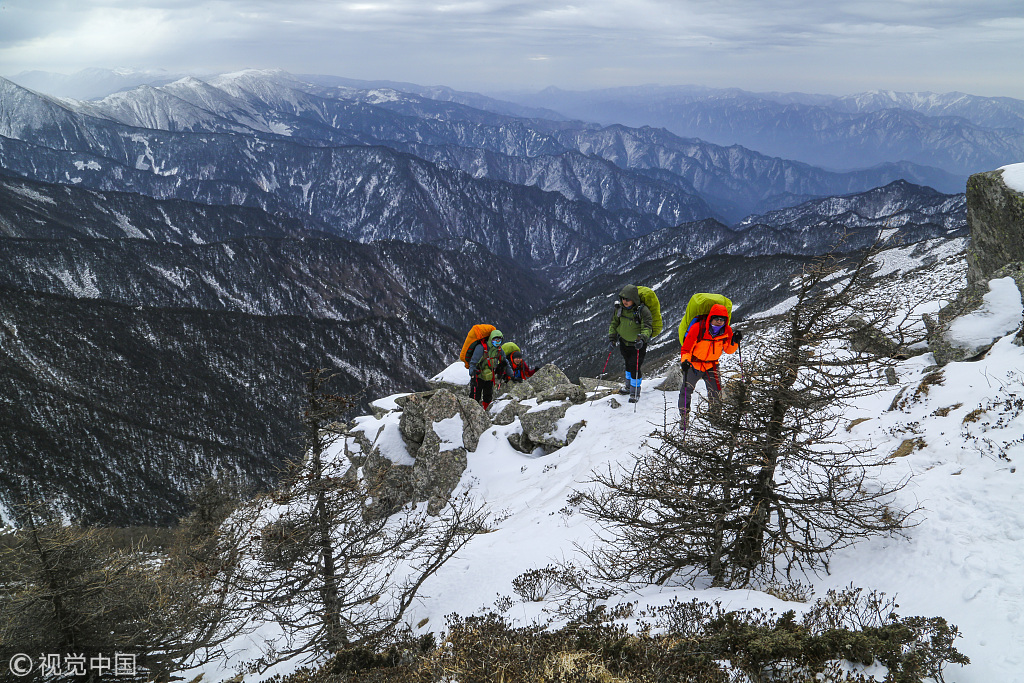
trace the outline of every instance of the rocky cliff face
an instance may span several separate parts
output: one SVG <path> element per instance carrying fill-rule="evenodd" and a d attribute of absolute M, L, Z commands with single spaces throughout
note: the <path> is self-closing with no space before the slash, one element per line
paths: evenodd
<path fill-rule="evenodd" d="M 975 285 L 987 281 L 995 271 L 1010 263 L 1024 261 L 1024 194 L 1007 187 L 1002 178 L 1003 170 L 997 170 L 972 175 L 967 182 L 967 217 L 970 234 L 970 246 L 968 252 L 968 284 Z"/>
<path fill-rule="evenodd" d="M 925 321 L 929 328 L 929 346 L 938 364 L 981 358 L 1001 336 L 1014 330 L 994 328 L 988 335 L 964 335 L 957 332 L 958 321 L 964 321 L 972 315 L 983 317 L 997 311 L 987 312 L 985 298 L 993 290 L 991 283 L 1004 278 L 1012 278 L 1018 290 L 1024 292 L 1024 195 L 1004 184 L 1002 169 L 972 175 L 967 182 L 967 216 L 970 239 L 967 255 L 967 285 L 953 301 L 939 312 L 936 321 L 926 316 Z M 998 306 L 1003 310 L 1014 303 L 1000 300 Z M 1024 343 L 1019 328 L 1015 343 Z M 989 303 L 988 309 L 996 304 Z"/>

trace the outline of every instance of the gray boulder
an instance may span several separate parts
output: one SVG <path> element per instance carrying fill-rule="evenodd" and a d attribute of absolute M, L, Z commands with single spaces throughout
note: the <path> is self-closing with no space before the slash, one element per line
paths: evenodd
<path fill-rule="evenodd" d="M 429 437 L 433 432 L 433 424 L 460 415 L 463 425 L 462 435 L 463 444 L 468 451 L 476 451 L 480 436 L 491 426 L 491 421 L 486 411 L 475 401 L 466 396 L 458 396 L 444 389 L 437 391 L 423 407 L 424 426 L 426 435 L 421 443 L 426 444 Z M 418 453 L 413 456 L 419 458 Z"/>
<path fill-rule="evenodd" d="M 569 379 L 557 366 L 549 363 L 541 368 L 531 377 L 526 380 L 534 389 L 538 394 L 542 393 L 559 385 L 572 383 Z"/>
<path fill-rule="evenodd" d="M 571 404 L 567 403 L 562 403 L 540 410 L 532 410 L 519 417 L 524 429 L 520 438 L 521 450 L 525 452 L 531 452 L 535 447 L 540 446 L 550 453 L 571 443 L 575 438 L 581 427 L 585 425 L 585 421 L 580 421 L 570 426 L 565 437 L 558 437 L 554 435 L 556 425 L 565 415 Z"/>
<path fill-rule="evenodd" d="M 517 417 L 520 417 L 530 410 L 531 406 L 525 405 L 517 401 L 512 401 L 501 410 L 492 420 L 493 424 L 498 425 L 508 425 L 513 423 Z"/>
<path fill-rule="evenodd" d="M 620 386 L 620 383 L 598 378 L 580 377 L 580 384 L 586 392 L 607 391 L 617 391 Z"/>
<path fill-rule="evenodd" d="M 507 439 L 510 445 L 517 451 L 527 454 L 531 454 L 536 447 L 530 442 L 528 436 L 519 432 L 513 432 L 508 435 Z"/>
<path fill-rule="evenodd" d="M 681 389 L 683 380 L 682 375 L 681 366 L 679 362 L 671 362 L 665 379 L 655 388 L 662 391 L 678 391 Z"/>
<path fill-rule="evenodd" d="M 554 401 L 569 401 L 574 404 L 581 404 L 587 401 L 587 394 L 583 387 L 575 384 L 567 383 L 558 385 L 538 394 L 538 403 Z"/>
<path fill-rule="evenodd" d="M 934 355 L 937 364 L 944 365 L 950 362 L 958 362 L 978 358 L 985 354 L 998 339 L 993 338 L 985 342 L 968 345 L 950 338 L 949 333 L 951 327 L 957 319 L 983 308 L 983 296 L 989 292 L 989 279 L 979 283 L 969 285 L 949 304 L 940 310 L 936 319 L 926 315 L 924 319 L 928 334 L 928 348 Z M 1024 292 L 1024 262 L 1016 262 L 1005 265 L 993 273 L 991 280 L 1012 277 L 1019 291 Z M 1021 331 L 1013 341 L 1020 344 Z"/>
<path fill-rule="evenodd" d="M 914 353 L 890 338 L 880 331 L 873 325 L 858 315 L 854 314 L 848 317 L 845 321 L 849 329 L 849 337 L 851 344 L 851 349 L 856 353 L 863 353 L 874 356 L 898 359 L 905 359 L 911 357 Z"/>
<path fill-rule="evenodd" d="M 527 400 L 535 397 L 537 393 L 532 384 L 527 381 L 521 382 L 514 382 L 504 385 L 507 391 L 509 397 L 519 401 Z"/>
<path fill-rule="evenodd" d="M 400 432 L 410 454 L 414 454 L 422 442 L 426 432 L 424 407 L 429 398 L 417 397 L 411 397 L 404 404 L 399 423 Z"/>
<path fill-rule="evenodd" d="M 956 319 L 978 310 L 991 280 L 1008 276 L 1013 277 L 1020 289 L 1024 292 L 1024 280 L 1021 276 L 1024 260 L 1024 195 L 1007 187 L 1002 178 L 1003 171 L 995 170 L 970 176 L 966 185 L 967 219 L 970 236 L 967 258 L 968 265 L 967 286 L 951 303 L 939 311 L 937 318 L 923 316 L 928 332 L 928 346 L 939 365 L 980 357 L 989 349 L 994 341 L 968 347 L 948 337 L 950 326 Z M 1015 343 L 1024 343 L 1019 331 Z"/>
<path fill-rule="evenodd" d="M 534 409 L 520 416 L 524 431 L 532 441 L 537 441 L 554 430 L 556 423 L 564 417 L 571 404 L 565 403 L 560 403 L 544 409 Z"/>
<path fill-rule="evenodd" d="M 454 383 L 445 381 L 433 380 L 428 380 L 427 384 L 432 390 L 445 389 L 454 394 L 459 395 L 468 395 L 469 388 L 468 385 Z"/>
<path fill-rule="evenodd" d="M 373 519 L 379 519 L 393 514 L 407 504 L 417 500 L 413 479 L 413 468 L 407 465 L 399 465 L 380 455 L 375 449 L 365 460 L 362 466 L 369 490 L 370 502 L 367 507 L 367 516 Z"/>
<path fill-rule="evenodd" d="M 373 489 L 370 515 L 389 515 L 406 503 L 427 501 L 429 514 L 436 514 L 445 506 L 467 466 L 467 452 L 476 450 L 481 436 L 491 425 L 490 418 L 480 405 L 467 396 L 454 394 L 444 388 L 403 397 L 399 429 L 409 455 L 414 459 L 414 465 L 397 465 L 372 448 L 368 439 L 359 434 L 352 434 L 364 452 L 363 463 L 364 471 Z M 437 423 L 458 416 L 461 421 L 461 444 L 447 443 L 436 431 Z"/>
<path fill-rule="evenodd" d="M 432 389 L 427 391 L 411 393 L 397 398 L 396 397 L 395 402 L 401 409 L 405 409 L 409 402 L 424 402 L 430 398 L 436 393 L 437 389 Z"/>
<path fill-rule="evenodd" d="M 467 449 L 460 446 L 450 450 L 441 450 L 441 439 L 431 430 L 427 435 L 412 468 L 412 483 L 416 500 L 428 500 L 428 514 L 437 515 L 450 498 L 451 493 L 455 490 L 467 465 Z"/>

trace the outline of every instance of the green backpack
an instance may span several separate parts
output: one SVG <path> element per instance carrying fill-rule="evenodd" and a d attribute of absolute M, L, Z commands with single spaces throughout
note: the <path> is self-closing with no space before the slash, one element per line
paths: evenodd
<path fill-rule="evenodd" d="M 651 311 L 652 317 L 652 337 L 657 335 L 663 330 L 663 321 L 660 308 L 660 303 L 655 292 L 648 287 L 638 286 L 639 296 L 642 303 Z"/>
<path fill-rule="evenodd" d="M 727 309 L 729 316 L 726 324 L 731 323 L 731 316 L 733 305 L 730 299 L 720 294 L 704 293 L 697 293 L 690 298 L 684 315 L 679 326 L 679 340 L 682 345 L 686 333 L 693 321 L 700 316 L 707 315 L 715 304 L 721 304 Z"/>

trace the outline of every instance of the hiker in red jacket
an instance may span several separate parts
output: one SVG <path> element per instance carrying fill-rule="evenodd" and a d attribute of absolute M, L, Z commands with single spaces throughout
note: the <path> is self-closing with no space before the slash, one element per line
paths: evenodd
<path fill-rule="evenodd" d="M 720 400 L 721 384 L 719 369 L 719 359 L 723 352 L 731 354 L 737 350 L 742 336 L 741 332 L 732 330 L 728 323 L 729 314 L 727 308 L 720 304 L 714 304 L 707 315 L 696 317 L 687 329 L 684 337 L 681 341 L 681 358 L 683 383 L 678 406 L 680 411 L 681 427 L 684 432 L 687 427 L 691 397 L 698 381 L 703 380 L 708 391 L 709 402 L 714 406 Z"/>
<path fill-rule="evenodd" d="M 524 360 L 522 351 L 519 346 L 512 342 L 505 342 L 502 347 L 508 361 L 511 382 L 520 382 L 530 377 L 536 372 L 536 368 L 530 368 L 528 364 Z"/>

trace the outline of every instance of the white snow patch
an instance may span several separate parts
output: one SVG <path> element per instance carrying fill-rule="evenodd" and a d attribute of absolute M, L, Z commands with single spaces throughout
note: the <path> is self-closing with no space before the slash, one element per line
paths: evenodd
<path fill-rule="evenodd" d="M 446 368 L 440 373 L 432 377 L 430 381 L 446 382 L 459 385 L 469 385 L 470 379 L 468 371 L 462 361 L 457 361 Z"/>
<path fill-rule="evenodd" d="M 117 224 L 125 233 L 130 238 L 145 239 L 148 237 L 144 233 L 131 223 L 128 217 L 115 211 L 113 213 L 116 219 Z"/>
<path fill-rule="evenodd" d="M 397 465 L 413 466 L 416 460 L 409 454 L 399 428 L 400 413 L 388 413 L 379 420 L 371 416 L 360 417 L 355 419 L 356 426 L 352 428 L 350 432 L 362 432 L 379 451 L 382 456 L 387 458 Z"/>
<path fill-rule="evenodd" d="M 164 269 L 158 266 L 151 265 L 148 267 L 157 272 L 181 290 L 187 285 L 185 279 L 178 272 Z"/>
<path fill-rule="evenodd" d="M 955 319 L 951 324 L 946 334 L 947 341 L 956 346 L 963 348 L 977 348 L 1014 331 L 1021 325 L 1023 309 L 1021 295 L 1012 276 L 989 281 L 989 293 L 983 296 L 983 306 L 978 310 Z"/>
<path fill-rule="evenodd" d="M 52 205 L 56 205 L 57 202 L 52 198 L 42 194 L 37 191 L 27 187 L 23 187 L 12 185 L 9 189 L 15 193 L 34 200 Z"/>
<path fill-rule="evenodd" d="M 97 283 L 96 273 L 95 275 L 88 266 L 79 266 L 75 274 L 68 271 L 58 271 L 56 274 L 71 294 L 78 298 L 99 298 L 100 294 Z"/>
<path fill-rule="evenodd" d="M 746 319 L 755 319 L 766 318 L 785 313 L 794 307 L 798 301 L 798 297 L 792 296 L 779 304 L 771 308 L 761 312 L 753 314 Z"/>
<path fill-rule="evenodd" d="M 1003 171 L 1002 175 L 1002 179 L 1008 188 L 1020 193 L 1024 193 L 1024 163 L 1018 163 L 1004 166 L 997 170 Z"/>
<path fill-rule="evenodd" d="M 101 170 L 102 166 L 94 160 L 91 160 L 87 162 L 79 161 L 74 161 L 73 165 L 80 171 L 88 169 L 89 170 Z"/>
<path fill-rule="evenodd" d="M 457 414 L 452 417 L 433 423 L 431 427 L 442 443 L 440 448 L 441 452 L 453 450 L 460 447 L 464 447 L 463 434 L 464 424 L 461 416 Z"/>
<path fill-rule="evenodd" d="M 269 125 L 270 130 L 274 133 L 287 136 L 291 136 L 293 129 L 289 126 L 281 122 L 271 122 Z"/>
<path fill-rule="evenodd" d="M 370 405 L 388 412 L 398 410 L 399 407 L 395 399 L 410 395 L 407 393 L 397 393 L 383 398 L 372 401 Z"/>

